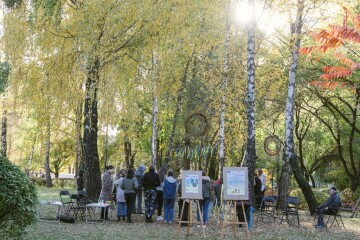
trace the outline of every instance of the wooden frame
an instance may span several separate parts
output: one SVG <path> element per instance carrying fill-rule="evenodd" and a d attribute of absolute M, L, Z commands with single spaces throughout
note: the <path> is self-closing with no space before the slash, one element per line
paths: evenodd
<path fill-rule="evenodd" d="M 202 171 L 191 171 L 185 170 L 187 171 L 182 171 L 181 195 L 181 198 L 186 199 L 203 199 L 202 196 Z"/>
<path fill-rule="evenodd" d="M 248 178 L 248 168 L 246 167 L 224 167 L 223 170 L 223 180 L 224 186 L 223 190 L 224 194 L 224 200 L 247 200 L 249 199 Z"/>

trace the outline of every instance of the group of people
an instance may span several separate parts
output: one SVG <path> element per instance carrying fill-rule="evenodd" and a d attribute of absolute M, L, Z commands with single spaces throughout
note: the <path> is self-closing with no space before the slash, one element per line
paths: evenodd
<path fill-rule="evenodd" d="M 157 208 L 157 221 L 163 221 L 171 224 L 174 220 L 174 210 L 177 192 L 181 197 L 181 180 L 178 185 L 173 171 L 165 166 L 162 166 L 157 173 L 154 165 L 150 164 L 148 172 L 145 173 L 146 167 L 141 164 L 135 172 L 132 167 L 127 170 L 121 169 L 113 183 L 111 175 L 115 172 L 112 165 L 106 166 L 102 179 L 102 188 L 100 198 L 103 201 L 117 201 L 117 215 L 118 221 L 124 220 L 128 223 L 132 223 L 131 217 L 132 213 L 145 214 L 145 222 L 153 222 L 153 216 Z M 330 197 L 322 204 L 317 209 L 317 215 L 318 221 L 315 228 L 324 228 L 323 214 L 336 214 L 341 206 L 341 202 L 340 197 L 335 187 L 331 187 L 329 190 Z M 200 209 L 197 213 L 197 221 L 201 221 L 199 211 L 202 215 L 203 221 L 205 227 L 209 220 L 209 214 L 211 189 L 210 178 L 206 176 L 206 172 L 202 170 L 202 195 L 203 199 L 199 201 Z M 264 196 L 266 187 L 266 175 L 260 168 L 255 175 L 254 184 L 254 191 L 256 203 L 256 208 L 261 208 L 261 201 Z M 237 202 L 237 215 L 239 222 L 244 222 L 246 217 L 249 221 L 249 215 L 244 216 L 241 206 L 244 203 L 245 213 L 253 205 L 251 192 L 250 190 L 249 200 L 240 202 Z M 220 179 L 214 182 L 213 186 L 215 205 L 221 207 L 221 183 Z M 187 221 L 188 217 L 189 206 L 188 202 L 183 203 L 184 199 L 178 198 L 179 210 L 179 219 L 181 211 L 183 212 L 182 221 Z M 84 181 L 83 179 L 84 171 L 80 169 L 77 179 L 77 189 L 79 193 L 84 193 Z M 108 219 L 108 208 L 102 208 L 101 219 Z M 145 212 L 142 211 L 142 198 L 144 194 L 145 200 Z M 161 216 L 162 212 L 162 208 L 164 208 L 164 217 Z M 184 205 L 184 211 L 181 210 Z M 240 227 L 245 225 L 240 224 Z"/>
<path fill-rule="evenodd" d="M 165 166 L 161 167 L 157 173 L 155 169 L 155 165 L 151 164 L 147 173 L 145 173 L 146 168 L 144 165 L 140 165 L 136 172 L 132 167 L 127 170 L 121 169 L 113 183 L 111 180 L 111 174 L 113 174 L 114 168 L 112 165 L 106 166 L 102 179 L 102 188 L 100 196 L 100 200 L 105 201 L 112 201 L 114 199 L 117 203 L 117 215 L 118 221 L 124 220 L 128 223 L 132 223 L 131 217 L 133 213 L 145 214 L 145 218 L 146 222 L 153 222 L 153 216 L 156 209 L 158 215 L 156 220 L 171 223 L 174 221 L 174 209 L 176 194 L 177 182 L 171 169 L 168 170 Z M 102 209 L 101 218 L 108 219 L 108 209 Z M 145 212 L 142 211 L 142 198 L 143 194 L 145 199 Z M 164 219 L 161 215 L 163 206 L 164 208 Z"/>

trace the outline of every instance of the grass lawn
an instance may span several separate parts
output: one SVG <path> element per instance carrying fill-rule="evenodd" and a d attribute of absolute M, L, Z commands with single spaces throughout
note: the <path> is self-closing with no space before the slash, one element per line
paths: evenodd
<path fill-rule="evenodd" d="M 28 227 L 26 239 L 60 239 L 84 239 L 88 240 L 107 239 L 111 240 L 118 239 L 200 239 L 202 235 L 201 230 L 194 225 L 190 229 L 190 235 L 186 237 L 186 228 L 182 228 L 180 234 L 177 234 L 177 224 L 167 224 L 160 222 L 146 223 L 143 215 L 133 214 L 133 223 L 117 222 L 113 213 L 113 219 L 104 223 L 86 223 L 81 220 L 77 221 L 73 224 L 58 222 L 49 222 L 41 221 Z M 250 239 L 317 239 L 321 240 L 330 239 L 332 240 L 337 239 L 360 239 L 360 218 L 350 218 L 351 213 L 341 212 L 346 230 L 335 225 L 327 233 L 326 230 L 315 230 L 314 225 L 313 217 L 306 212 L 301 212 L 300 221 L 300 227 L 289 227 L 286 223 L 279 226 L 279 219 L 274 223 L 270 224 L 266 222 L 255 222 L 252 230 L 250 233 Z M 221 228 L 216 223 L 213 217 L 205 230 L 207 239 L 220 239 Z M 61 189 L 56 189 L 38 188 L 38 193 L 39 199 L 43 201 L 58 198 L 58 194 Z M 237 239 L 246 239 L 245 229 L 237 227 Z M 233 239 L 232 228 L 228 227 L 226 230 L 226 239 Z M 67 189 L 71 191 L 75 193 L 75 189 Z M 257 213 L 252 216 L 256 219 Z"/>

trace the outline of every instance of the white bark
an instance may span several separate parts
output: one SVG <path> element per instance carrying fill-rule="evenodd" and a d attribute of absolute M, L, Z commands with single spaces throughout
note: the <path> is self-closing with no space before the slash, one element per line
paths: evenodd
<path fill-rule="evenodd" d="M 228 57 L 229 53 L 230 35 L 230 30 L 229 3 L 228 1 L 226 11 L 227 13 L 225 35 L 225 41 L 224 58 L 223 71 L 221 88 L 222 94 L 220 112 L 220 121 L 219 144 L 219 157 L 220 161 L 219 176 L 221 179 L 223 176 L 223 169 L 225 162 L 225 122 L 226 100 L 227 89 L 228 75 Z"/>
<path fill-rule="evenodd" d="M 152 163 L 156 165 L 157 161 L 157 123 L 158 107 L 157 88 L 157 71 L 156 73 L 157 65 L 156 53 L 154 51 L 153 55 L 152 70 L 152 79 L 154 82 L 154 87 L 153 94 L 154 92 L 153 103 L 153 111 L 152 128 L 151 147 L 152 159 Z"/>

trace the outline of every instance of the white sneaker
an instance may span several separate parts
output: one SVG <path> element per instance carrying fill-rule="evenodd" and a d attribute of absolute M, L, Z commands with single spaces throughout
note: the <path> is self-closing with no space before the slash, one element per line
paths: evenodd
<path fill-rule="evenodd" d="M 162 221 L 164 219 L 160 216 L 159 215 L 156 219 L 156 221 Z"/>
<path fill-rule="evenodd" d="M 198 223 L 197 227 L 199 228 L 200 226 Z"/>

